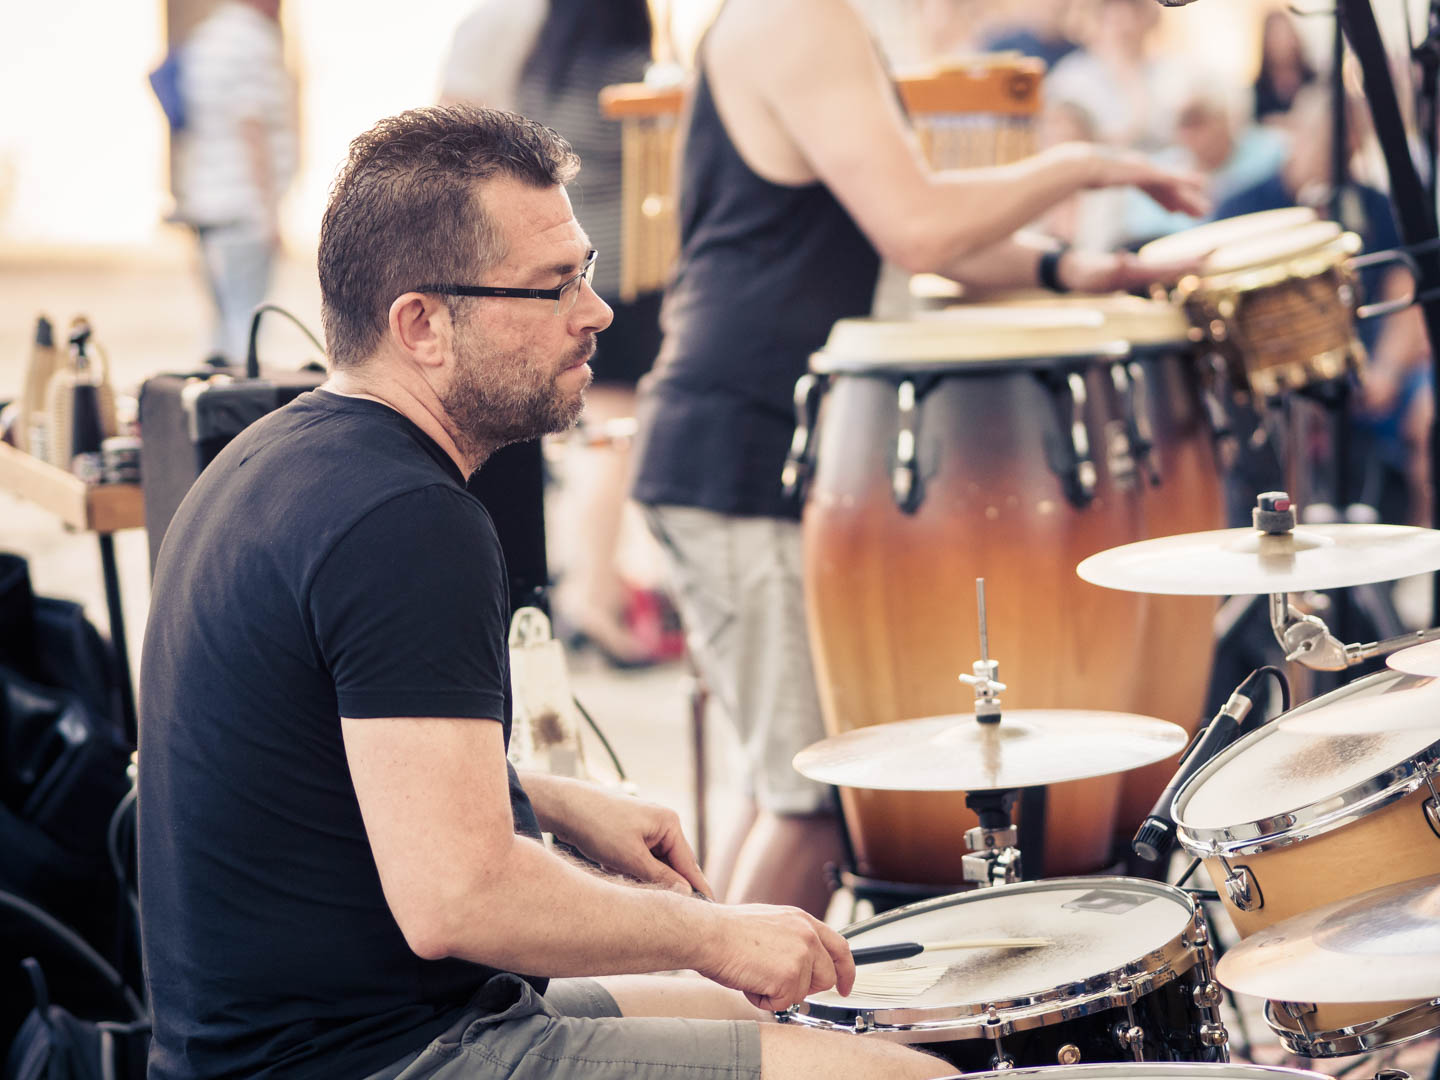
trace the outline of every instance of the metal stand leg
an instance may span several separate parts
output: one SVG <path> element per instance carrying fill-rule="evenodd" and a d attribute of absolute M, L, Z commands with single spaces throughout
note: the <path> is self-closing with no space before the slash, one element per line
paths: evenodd
<path fill-rule="evenodd" d="M 121 707 L 126 737 L 132 746 L 138 744 L 138 728 L 135 699 L 131 675 L 113 536 L 108 533 L 99 533 L 98 537 L 110 627 L 110 634 L 117 662 L 117 674 L 121 695 Z"/>
<path fill-rule="evenodd" d="M 705 717 L 709 694 L 708 687 L 691 660 L 690 711 L 693 771 L 695 827 L 695 849 L 697 861 L 703 866 L 706 862 L 708 851 L 707 804 L 707 768 L 705 726 Z"/>

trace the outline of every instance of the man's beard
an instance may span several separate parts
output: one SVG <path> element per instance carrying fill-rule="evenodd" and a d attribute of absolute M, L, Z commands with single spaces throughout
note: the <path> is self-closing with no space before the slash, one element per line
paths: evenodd
<path fill-rule="evenodd" d="M 457 339 L 457 362 L 452 383 L 440 400 L 453 425 L 462 450 L 478 459 L 508 444 L 568 430 L 576 423 L 584 404 L 583 387 L 572 395 L 562 390 L 557 381 L 562 373 L 595 353 L 595 334 L 588 334 L 560 364 L 541 369 L 536 358 L 525 354 L 491 351 L 476 343 L 475 335 L 467 333 Z"/>

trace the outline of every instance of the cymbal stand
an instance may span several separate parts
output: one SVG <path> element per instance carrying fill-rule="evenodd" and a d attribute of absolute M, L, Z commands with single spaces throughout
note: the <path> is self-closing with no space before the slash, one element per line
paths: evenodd
<path fill-rule="evenodd" d="M 1018 845 L 1018 831 L 1013 823 L 1012 810 L 1017 793 L 1015 789 L 989 789 L 966 792 L 966 806 L 979 815 L 980 825 L 965 832 L 965 842 L 972 851 L 962 857 L 963 880 L 985 887 L 1016 882 L 1022 880 L 1021 855 Z M 987 725 L 998 725 L 1001 721 L 1001 703 L 998 694 L 1007 687 L 998 680 L 998 662 L 989 658 L 984 578 L 976 578 L 981 658 L 972 665 L 973 675 L 959 675 L 959 679 L 974 688 L 976 722 Z"/>
<path fill-rule="evenodd" d="M 1440 628 L 1432 628 L 1368 643 L 1344 643 L 1332 634 L 1324 620 L 1315 615 L 1302 613 L 1289 603 L 1289 593 L 1269 594 L 1269 606 L 1272 629 L 1288 660 L 1318 671 L 1342 671 L 1375 657 L 1383 656 L 1404 648 L 1440 638 Z M 1293 534 L 1296 522 L 1293 503 L 1286 492 L 1264 492 L 1259 495 L 1253 513 L 1254 527 L 1266 537 L 1275 537 L 1277 541 Z"/>

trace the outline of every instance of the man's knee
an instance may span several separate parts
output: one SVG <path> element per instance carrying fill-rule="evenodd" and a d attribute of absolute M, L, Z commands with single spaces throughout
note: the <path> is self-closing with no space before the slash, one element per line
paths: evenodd
<path fill-rule="evenodd" d="M 955 1075 L 956 1070 L 945 1062 L 904 1046 L 837 1032 L 824 1032 L 788 1024 L 770 1024 L 761 1027 L 762 1080 L 788 1080 L 805 1077 L 823 1076 L 830 1080 L 870 1080 L 877 1076 L 893 1077 L 899 1080 L 924 1080 Z"/>

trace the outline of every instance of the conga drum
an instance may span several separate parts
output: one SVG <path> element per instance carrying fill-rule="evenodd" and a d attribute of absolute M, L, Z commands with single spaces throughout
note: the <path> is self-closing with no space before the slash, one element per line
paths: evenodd
<path fill-rule="evenodd" d="M 1198 272 L 1181 280 L 1174 294 L 1211 350 L 1223 361 L 1234 389 L 1261 400 L 1318 382 L 1337 379 L 1359 369 L 1365 353 L 1354 332 L 1355 276 L 1349 264 L 1362 247 L 1361 239 L 1333 222 L 1313 220 L 1296 224 L 1304 210 L 1280 210 L 1217 222 L 1153 242 L 1141 250 L 1142 258 L 1169 258 L 1200 253 L 1199 244 L 1215 244 L 1204 257 Z"/>
<path fill-rule="evenodd" d="M 920 716 L 971 711 L 974 696 L 957 678 L 979 654 L 975 578 L 987 580 L 990 653 L 999 661 L 1005 707 L 1127 709 L 1136 698 L 1146 597 L 1091 588 L 1076 577 L 1073 566 L 1086 555 L 1145 535 L 1143 492 L 1130 440 L 1132 402 L 1115 376 L 1134 359 L 1126 341 L 1109 338 L 1099 311 L 989 308 L 947 312 L 908 322 L 842 320 L 810 363 L 814 380 L 796 392 L 804 414 L 788 471 L 808 479 L 802 526 L 807 611 L 820 700 L 830 733 Z M 961 795 L 841 789 L 858 873 L 888 881 L 943 884 L 962 881 L 963 832 L 977 823 Z M 1047 875 L 1093 871 L 1108 863 L 1121 779 L 1110 776 L 1049 787 L 1042 868 Z"/>

